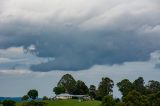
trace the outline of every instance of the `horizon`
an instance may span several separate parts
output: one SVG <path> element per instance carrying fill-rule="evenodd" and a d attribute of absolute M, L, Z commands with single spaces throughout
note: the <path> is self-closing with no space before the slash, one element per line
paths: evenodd
<path fill-rule="evenodd" d="M 102 77 L 110 77 L 114 82 L 114 91 L 113 93 L 114 97 L 120 97 L 121 94 L 115 84 L 125 78 L 133 81 L 139 77 L 143 77 L 146 83 L 150 80 L 155 80 L 160 81 L 160 23 L 160 14 L 159 7 L 160 1 L 156 0 L 136 0 L 132 1 L 128 0 L 70 0 L 44 0 L 46 1 L 38 0 L 1 0 L 0 3 L 0 84 L 3 85 L 0 89 L 0 97 L 21 97 L 27 93 L 31 89 L 37 89 L 39 92 L 39 97 L 48 96 L 54 96 L 53 89 L 55 87 L 62 76 L 67 73 L 71 74 L 75 79 L 84 81 L 88 87 L 91 85 L 98 85 Z"/>

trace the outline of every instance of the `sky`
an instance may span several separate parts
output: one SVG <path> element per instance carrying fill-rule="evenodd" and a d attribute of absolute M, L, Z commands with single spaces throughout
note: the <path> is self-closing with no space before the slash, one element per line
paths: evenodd
<path fill-rule="evenodd" d="M 83 80 L 88 86 L 92 84 L 97 86 L 101 80 L 102 77 L 109 77 L 115 82 L 114 93 L 113 93 L 115 97 L 120 97 L 121 93 L 117 91 L 116 83 L 121 81 L 122 79 L 127 78 L 132 81 L 141 76 L 145 79 L 146 85 L 149 80 L 155 80 L 160 81 L 160 24 L 160 0 L 82 0 L 15 0 L 0 0 L 0 84 L 2 85 L 0 88 L 0 96 L 16 97 L 25 95 L 29 89 L 38 89 L 40 97 L 45 96 L 54 96 L 53 89 L 62 76 L 67 73 L 72 74 L 76 80 Z"/>

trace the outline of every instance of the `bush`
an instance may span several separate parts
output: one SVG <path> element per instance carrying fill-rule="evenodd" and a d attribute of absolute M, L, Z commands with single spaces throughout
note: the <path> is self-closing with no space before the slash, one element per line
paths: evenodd
<path fill-rule="evenodd" d="M 106 96 L 103 98 L 101 106 L 115 106 L 116 104 L 115 100 L 113 99 L 112 95 L 107 95 L 109 96 Z"/>
<path fill-rule="evenodd" d="M 2 106 L 15 106 L 16 104 L 16 102 L 12 100 L 4 100 L 2 104 L 4 105 Z"/>
<path fill-rule="evenodd" d="M 31 102 L 26 102 L 21 105 L 23 106 L 47 106 L 47 103 L 43 102 L 29 101 Z"/>
<path fill-rule="evenodd" d="M 22 101 L 26 101 L 30 98 L 29 97 L 28 95 L 24 95 L 21 99 Z"/>
<path fill-rule="evenodd" d="M 49 99 L 46 95 L 45 97 L 44 95 L 43 100 L 48 100 Z"/>

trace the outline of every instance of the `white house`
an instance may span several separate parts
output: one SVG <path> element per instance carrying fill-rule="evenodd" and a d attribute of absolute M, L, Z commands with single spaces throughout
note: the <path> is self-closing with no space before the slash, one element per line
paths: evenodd
<path fill-rule="evenodd" d="M 76 97 L 77 98 L 86 100 L 90 100 L 90 96 L 86 95 L 72 95 L 67 93 L 63 93 L 63 94 L 56 95 L 55 98 L 56 99 L 63 99 L 63 100 L 67 99 L 71 99 Z"/>
<path fill-rule="evenodd" d="M 64 99 L 62 100 L 67 99 L 72 99 L 73 96 L 69 94 L 65 93 L 61 94 L 57 95 L 56 94 L 55 99 Z"/>

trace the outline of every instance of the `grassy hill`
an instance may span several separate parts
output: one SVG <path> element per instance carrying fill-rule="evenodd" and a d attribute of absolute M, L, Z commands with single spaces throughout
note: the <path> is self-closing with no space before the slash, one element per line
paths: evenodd
<path fill-rule="evenodd" d="M 77 100 L 58 100 L 54 101 L 44 101 L 49 104 L 46 106 L 100 106 L 98 105 L 102 102 L 96 101 L 84 101 L 80 102 Z M 22 102 L 20 102 L 15 105 L 17 106 L 21 106 Z M 1 104 L 0 106 L 2 106 Z"/>

